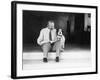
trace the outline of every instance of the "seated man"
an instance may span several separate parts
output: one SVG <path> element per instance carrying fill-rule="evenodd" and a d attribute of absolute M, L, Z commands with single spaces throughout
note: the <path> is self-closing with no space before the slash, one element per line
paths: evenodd
<path fill-rule="evenodd" d="M 54 21 L 48 21 L 48 23 L 47 27 L 42 29 L 40 32 L 40 34 L 37 40 L 37 42 L 42 48 L 44 56 L 43 61 L 44 62 L 48 62 L 48 52 L 49 52 L 51 48 L 55 47 L 56 53 L 56 57 L 55 61 L 58 62 L 59 62 L 60 46 L 60 40 L 57 40 L 56 28 L 55 30 L 54 25 Z"/>

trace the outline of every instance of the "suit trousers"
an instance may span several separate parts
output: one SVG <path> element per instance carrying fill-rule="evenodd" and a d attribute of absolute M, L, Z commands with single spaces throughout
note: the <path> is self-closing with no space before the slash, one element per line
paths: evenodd
<path fill-rule="evenodd" d="M 48 42 L 49 43 L 44 43 L 42 46 L 43 54 L 44 58 L 47 58 L 48 57 L 48 53 L 52 48 L 52 51 L 56 51 L 56 56 L 59 57 L 60 55 L 61 44 L 60 41 L 57 41 L 53 43 L 52 44 Z"/>

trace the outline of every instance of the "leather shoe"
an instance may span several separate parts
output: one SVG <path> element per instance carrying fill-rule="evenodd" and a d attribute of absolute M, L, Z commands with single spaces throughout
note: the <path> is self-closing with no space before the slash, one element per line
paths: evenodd
<path fill-rule="evenodd" d="M 43 58 L 43 62 L 48 62 L 47 58 Z"/>
<path fill-rule="evenodd" d="M 59 56 L 58 58 L 57 56 L 55 61 L 58 62 L 59 62 Z"/>

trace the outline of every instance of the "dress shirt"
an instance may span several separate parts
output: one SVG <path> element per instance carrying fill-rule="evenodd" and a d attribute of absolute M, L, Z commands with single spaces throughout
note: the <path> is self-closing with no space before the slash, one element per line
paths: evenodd
<path fill-rule="evenodd" d="M 45 43 L 51 42 L 49 39 L 49 36 L 50 30 L 47 26 L 46 28 L 44 28 L 41 30 L 38 38 L 37 41 L 38 44 L 41 45 Z M 51 32 L 52 42 L 54 42 L 57 40 L 56 31 L 56 29 L 52 29 Z"/>

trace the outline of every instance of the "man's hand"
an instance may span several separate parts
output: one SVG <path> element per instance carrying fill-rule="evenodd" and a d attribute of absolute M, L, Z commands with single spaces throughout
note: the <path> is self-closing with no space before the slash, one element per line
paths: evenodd
<path fill-rule="evenodd" d="M 40 44 L 40 46 L 46 43 L 50 43 L 49 42 L 41 41 L 43 42 L 40 42 L 39 46 Z"/>

